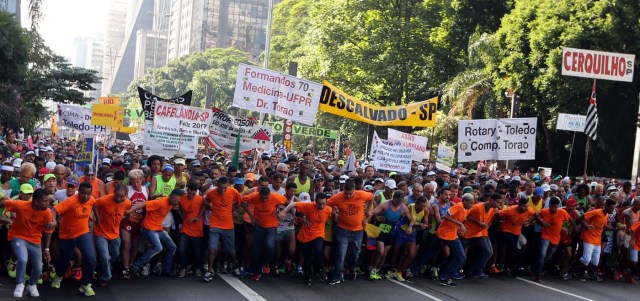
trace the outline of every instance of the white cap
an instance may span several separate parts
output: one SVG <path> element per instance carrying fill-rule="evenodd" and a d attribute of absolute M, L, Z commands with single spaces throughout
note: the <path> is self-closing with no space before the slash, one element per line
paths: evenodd
<path fill-rule="evenodd" d="M 47 146 L 45 149 L 45 151 L 52 151 L 53 152 L 54 151 L 52 147 L 51 146 Z"/>
<path fill-rule="evenodd" d="M 542 184 L 544 185 L 541 185 L 542 190 L 545 192 L 547 192 L 551 190 L 551 189 L 550 185 L 546 184 Z"/>
<path fill-rule="evenodd" d="M 342 175 L 341 177 L 340 175 L 339 182 L 341 184 L 347 183 L 346 182 L 346 180 L 350 178 L 346 175 Z"/>
<path fill-rule="evenodd" d="M 27 151 L 25 155 L 26 156 L 31 155 L 35 155 L 35 152 L 30 150 L 31 151 Z"/>
<path fill-rule="evenodd" d="M 508 175 L 507 175 L 503 177 L 504 180 L 507 181 L 505 180 L 509 180 L 512 178 Z"/>
<path fill-rule="evenodd" d="M 20 168 L 22 164 L 23 160 L 19 158 L 18 158 L 14 160 L 13 161 L 13 166 L 16 168 Z"/>
<path fill-rule="evenodd" d="M 419 164 L 421 165 L 418 165 L 418 171 L 424 171 L 425 167 L 423 164 Z"/>
<path fill-rule="evenodd" d="M 559 186 L 555 184 L 550 184 L 552 185 L 549 185 L 551 190 L 554 191 L 555 191 L 559 190 Z"/>
<path fill-rule="evenodd" d="M 427 174 L 427 176 L 436 176 L 436 173 L 433 171 L 429 171 Z"/>
<path fill-rule="evenodd" d="M 434 190 L 437 190 L 438 185 L 437 182 L 433 181 L 432 181 L 429 183 L 433 186 Z"/>
<path fill-rule="evenodd" d="M 102 164 L 106 164 L 111 165 L 111 159 L 109 158 L 103 158 L 102 160 Z"/>
<path fill-rule="evenodd" d="M 514 176 L 512 179 L 512 180 L 517 181 L 521 181 L 521 180 L 520 176 Z"/>
<path fill-rule="evenodd" d="M 186 165 L 186 162 L 184 158 L 177 158 L 174 160 L 174 164 L 176 165 L 180 164 L 182 165 Z"/>
<path fill-rule="evenodd" d="M 301 203 L 302 202 L 311 202 L 311 198 L 309 193 L 305 192 L 301 192 L 298 197 Z"/>
<path fill-rule="evenodd" d="M 56 163 L 51 161 L 50 161 L 46 163 L 46 168 L 50 171 L 48 172 L 52 172 L 56 166 Z"/>
<path fill-rule="evenodd" d="M 395 180 L 391 179 L 388 179 L 385 183 L 385 187 L 387 187 L 391 189 L 395 189 L 397 187 L 396 184 Z"/>

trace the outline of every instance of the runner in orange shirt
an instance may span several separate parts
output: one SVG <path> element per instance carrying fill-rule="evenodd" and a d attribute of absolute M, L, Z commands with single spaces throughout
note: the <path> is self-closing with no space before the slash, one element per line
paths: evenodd
<path fill-rule="evenodd" d="M 164 258 L 161 275 L 165 276 L 169 276 L 173 260 L 176 250 L 176 246 L 172 239 L 162 226 L 163 221 L 168 213 L 176 206 L 180 203 L 181 197 L 185 195 L 185 191 L 178 189 L 173 189 L 169 196 L 159 198 L 154 200 L 136 204 L 125 213 L 130 214 L 140 209 L 145 208 L 147 213 L 142 224 L 142 235 L 151 245 L 142 256 L 135 261 L 131 268 L 131 272 L 135 275 L 139 275 L 142 268 L 153 257 L 161 253 L 165 247 L 167 251 Z"/>
<path fill-rule="evenodd" d="M 271 271 L 269 266 L 273 260 L 275 249 L 275 237 L 278 224 L 277 210 L 278 206 L 286 204 L 286 198 L 276 192 L 272 192 L 268 187 L 261 187 L 258 192 L 251 193 L 243 198 L 246 203 L 254 205 L 253 220 L 253 237 L 254 241 L 253 248 L 254 251 L 251 263 L 253 275 L 252 280 L 258 281 L 263 273 L 267 274 Z M 262 270 L 259 269 L 262 265 Z"/>
<path fill-rule="evenodd" d="M 131 209 L 131 201 L 126 197 L 127 189 L 123 184 L 116 184 L 113 188 L 114 193 L 96 199 L 96 207 L 99 217 L 100 222 L 95 224 L 94 229 L 94 236 L 96 249 L 100 259 L 101 273 L 99 277 L 99 282 L 100 286 L 106 286 L 112 277 L 111 269 L 113 264 L 119 257 L 121 241 L 120 238 L 120 224 L 124 216 L 126 210 Z"/>
<path fill-rule="evenodd" d="M 306 285 L 311 285 L 311 279 L 312 273 L 315 273 L 322 282 L 327 281 L 327 277 L 322 270 L 324 253 L 323 247 L 324 245 L 325 223 L 331 215 L 332 211 L 331 207 L 326 206 L 327 198 L 325 194 L 320 193 L 315 196 L 315 201 L 303 203 L 299 202 L 291 202 L 284 210 L 279 213 L 279 218 L 284 219 L 286 215 L 292 208 L 296 208 L 297 212 L 305 215 L 305 222 L 298 233 L 297 239 L 300 243 L 303 256 L 303 270 L 304 280 Z"/>
<path fill-rule="evenodd" d="M 603 280 L 597 274 L 596 270 L 598 266 L 600 258 L 602 233 L 604 230 L 609 231 L 613 231 L 618 230 L 614 227 L 607 226 L 608 215 L 613 213 L 616 205 L 616 201 L 612 199 L 607 199 L 604 208 L 592 210 L 579 217 L 578 222 L 582 224 L 583 229 L 580 238 L 582 242 L 583 250 L 583 255 L 579 260 L 582 265 L 581 267 L 582 273 L 578 273 L 577 278 L 581 281 L 586 281 L 586 279 L 590 277 L 589 272 L 590 271 L 592 280 L 601 281 Z"/>
<path fill-rule="evenodd" d="M 93 213 L 96 223 L 100 223 L 99 218 L 95 211 L 95 200 L 92 194 L 92 185 L 86 182 L 84 182 L 79 185 L 78 193 L 54 206 L 53 211 L 53 221 L 57 220 L 57 216 L 60 215 L 59 234 L 59 247 L 60 257 L 55 267 L 56 271 L 63 274 L 69 267 L 70 261 L 74 251 L 74 247 L 78 249 L 82 255 L 82 275 L 80 291 L 86 296 L 94 296 L 95 294 L 91 286 L 96 265 L 96 258 L 93 243 L 92 235 L 89 229 L 89 221 Z M 62 279 L 62 276 L 56 276 L 52 282 L 52 288 L 60 288 Z"/>
<path fill-rule="evenodd" d="M 440 284 L 444 286 L 454 287 L 458 285 L 451 279 L 455 277 L 458 278 L 460 269 L 466 260 L 466 256 L 461 242 L 458 237 L 458 233 L 464 234 L 467 230 L 464 224 L 468 211 L 472 206 L 476 198 L 471 193 L 465 193 L 462 197 L 463 202 L 450 207 L 442 218 L 442 222 L 436 231 L 436 235 L 435 240 L 424 256 L 423 262 L 429 262 L 435 256 L 439 254 L 445 245 L 450 248 L 450 252 L 447 263 L 439 277 Z"/>
<path fill-rule="evenodd" d="M 22 298 L 25 287 L 25 279 L 27 262 L 30 262 L 32 267 L 30 275 L 26 288 L 29 295 L 33 297 L 38 297 L 39 293 L 36 286 L 42 272 L 42 261 L 43 255 L 41 245 L 44 231 L 44 256 L 45 260 L 50 261 L 49 246 L 51 235 L 55 226 L 52 222 L 52 214 L 48 207 L 50 200 L 50 196 L 42 189 L 36 189 L 31 202 L 8 200 L 0 191 L 0 207 L 4 207 L 6 212 L 10 212 L 15 213 L 15 218 L 8 233 L 8 240 L 10 241 L 13 253 L 16 257 L 16 286 L 13 297 L 18 298 Z"/>
<path fill-rule="evenodd" d="M 544 266 L 551 258 L 555 252 L 560 241 L 562 231 L 567 231 L 562 229 L 564 222 L 569 221 L 571 218 L 567 212 L 563 209 L 559 208 L 561 203 L 560 199 L 556 197 L 551 197 L 549 203 L 549 208 L 542 209 L 539 214 L 541 219 L 548 223 L 548 226 L 542 228 L 540 244 L 540 252 L 535 266 L 534 267 L 534 281 L 539 282 L 542 275 L 542 271 Z"/>
<path fill-rule="evenodd" d="M 180 238 L 179 255 L 180 270 L 177 277 L 184 277 L 186 274 L 186 268 L 189 261 L 189 251 L 191 251 L 195 262 L 194 265 L 199 272 L 202 265 L 202 254 L 203 226 L 203 208 L 204 200 L 202 196 L 198 195 L 199 184 L 192 180 L 186 185 L 187 193 L 180 199 L 180 207 L 183 221 Z"/>
<path fill-rule="evenodd" d="M 493 193 L 490 197 L 489 201 L 483 203 L 479 203 L 472 206 L 468 213 L 467 218 L 464 224 L 467 230 L 461 239 L 463 245 L 466 251 L 470 248 L 472 248 L 475 259 L 469 266 L 469 271 L 471 272 L 472 278 L 487 279 L 488 277 L 484 270 L 490 257 L 492 256 L 493 252 L 489 238 L 488 230 L 492 222 L 497 215 L 498 209 L 504 201 L 504 195 L 497 193 Z"/>
<path fill-rule="evenodd" d="M 332 285 L 344 282 L 343 274 L 345 259 L 348 261 L 348 266 L 355 269 L 360 251 L 363 234 L 363 229 L 366 222 L 364 208 L 369 208 L 373 200 L 373 193 L 355 189 L 355 183 L 353 179 L 346 179 L 344 186 L 343 191 L 331 197 L 327 202 L 327 206 L 332 207 L 338 216 L 337 229 L 335 234 L 336 248 L 334 255 L 334 264 L 332 274 L 332 278 L 329 284 Z M 355 280 L 356 273 L 352 273 L 353 280 Z M 346 254 L 349 249 L 349 255 Z"/>

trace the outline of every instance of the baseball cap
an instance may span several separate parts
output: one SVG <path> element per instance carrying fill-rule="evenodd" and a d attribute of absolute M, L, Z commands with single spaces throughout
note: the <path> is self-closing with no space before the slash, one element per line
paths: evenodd
<path fill-rule="evenodd" d="M 234 181 L 234 184 L 237 185 L 244 185 L 245 183 L 245 178 L 241 177 L 236 177 Z"/>
<path fill-rule="evenodd" d="M 394 192 L 392 197 L 394 198 L 392 199 L 403 199 L 405 196 L 403 191 L 399 190 L 398 190 Z"/>
<path fill-rule="evenodd" d="M 385 183 L 385 187 L 392 189 L 395 189 L 397 187 L 396 184 L 395 180 L 392 179 L 388 179 Z"/>
<path fill-rule="evenodd" d="M 577 200 L 574 198 L 568 198 L 566 202 L 566 206 L 576 206 L 577 204 Z"/>
<path fill-rule="evenodd" d="M 84 169 L 84 173 L 90 175 L 95 175 L 95 169 L 93 165 L 86 165 Z"/>
<path fill-rule="evenodd" d="M 111 159 L 109 158 L 103 158 L 102 160 L 102 164 L 105 165 L 111 165 Z"/>
<path fill-rule="evenodd" d="M 129 159 L 125 159 L 127 160 L 124 160 L 123 167 L 125 169 L 133 169 L 133 160 Z"/>
<path fill-rule="evenodd" d="M 18 159 L 13 160 L 13 166 L 16 168 L 20 168 L 22 164 L 23 160 L 18 158 Z"/>
<path fill-rule="evenodd" d="M 305 192 L 301 192 L 298 197 L 301 203 L 302 202 L 309 202 L 311 201 L 311 197 L 309 193 Z"/>
<path fill-rule="evenodd" d="M 174 164 L 177 165 L 185 165 L 186 162 L 184 158 L 178 158 L 174 160 Z"/>
<path fill-rule="evenodd" d="M 349 177 L 346 175 L 342 175 L 341 177 L 340 175 L 339 182 L 340 184 L 344 184 Z"/>
<path fill-rule="evenodd" d="M 79 182 L 78 179 L 77 179 L 73 177 L 69 177 L 71 178 L 67 178 L 67 185 L 71 185 L 75 187 L 78 187 L 79 186 Z"/>
<path fill-rule="evenodd" d="M 473 188 L 470 186 L 465 186 L 463 189 L 463 194 L 465 193 L 469 193 L 473 192 Z"/>
<path fill-rule="evenodd" d="M 427 176 L 436 176 L 436 173 L 433 171 L 429 171 L 427 174 Z"/>
<path fill-rule="evenodd" d="M 204 156 L 200 159 L 204 161 L 206 159 L 207 160 L 211 160 L 211 158 L 210 157 L 205 155 L 206 156 Z"/>
<path fill-rule="evenodd" d="M 379 183 L 384 183 L 385 182 L 384 179 L 380 178 L 376 178 L 374 181 L 374 183 L 381 182 Z"/>
<path fill-rule="evenodd" d="M 520 176 L 515 176 L 511 178 L 513 179 L 511 180 L 516 181 L 521 181 L 521 180 Z"/>
<path fill-rule="evenodd" d="M 418 165 L 418 171 L 424 171 L 425 170 L 425 166 L 421 164 L 422 165 Z"/>
<path fill-rule="evenodd" d="M 26 194 L 33 194 L 34 192 L 33 186 L 30 184 L 22 184 L 20 187 L 20 192 Z"/>
<path fill-rule="evenodd" d="M 191 162 L 191 166 L 201 166 L 201 165 L 200 161 L 196 160 L 195 160 Z"/>
<path fill-rule="evenodd" d="M 550 186 L 550 190 L 552 191 L 556 191 L 559 190 L 559 186 L 555 184 L 550 184 L 552 185 L 548 185 Z"/>
<path fill-rule="evenodd" d="M 46 174 L 43 179 L 43 182 L 45 182 L 52 178 L 55 179 L 56 179 L 55 175 L 48 173 L 50 174 Z"/>
<path fill-rule="evenodd" d="M 47 162 L 45 166 L 46 166 L 46 168 L 50 171 L 48 172 L 52 172 L 56 166 L 56 163 L 51 161 L 49 162 Z"/>
<path fill-rule="evenodd" d="M 544 191 L 542 187 L 536 187 L 534 190 L 533 194 L 536 196 L 541 197 L 544 195 Z"/>
<path fill-rule="evenodd" d="M 49 170 L 45 167 L 44 167 L 38 170 L 38 176 L 43 176 L 49 173 Z"/>
<path fill-rule="evenodd" d="M 255 181 L 255 174 L 253 173 L 249 173 L 245 174 L 245 181 Z"/>
<path fill-rule="evenodd" d="M 550 191 L 551 189 L 550 185 L 546 184 L 542 184 L 544 185 L 541 185 L 541 187 L 544 193 L 545 192 Z"/>
<path fill-rule="evenodd" d="M 169 171 L 173 172 L 175 171 L 173 167 L 169 164 L 165 164 L 162 171 L 164 172 L 165 171 Z"/>
<path fill-rule="evenodd" d="M 27 152 L 26 152 L 25 156 L 34 155 L 35 155 L 35 152 L 33 151 L 29 151 Z"/>
<path fill-rule="evenodd" d="M 365 185 L 363 189 L 366 191 L 369 191 L 370 192 L 374 190 L 373 186 L 371 185 Z"/>
<path fill-rule="evenodd" d="M 345 161 L 341 159 L 342 160 L 338 160 L 338 165 L 344 165 L 345 163 Z"/>
<path fill-rule="evenodd" d="M 324 180 L 324 176 L 320 173 L 319 173 L 314 176 L 314 180 Z"/>

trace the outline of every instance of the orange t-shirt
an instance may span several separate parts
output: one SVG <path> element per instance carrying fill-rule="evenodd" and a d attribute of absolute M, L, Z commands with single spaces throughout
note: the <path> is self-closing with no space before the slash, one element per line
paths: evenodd
<path fill-rule="evenodd" d="M 100 197 L 100 184 L 102 181 L 96 177 L 95 177 L 93 181 L 90 183 L 92 187 L 92 193 L 91 195 L 96 199 Z M 85 177 L 83 176 L 78 179 L 79 183 L 81 183 L 85 182 Z"/>
<path fill-rule="evenodd" d="M 99 219 L 99 223 L 94 223 L 94 235 L 103 237 L 108 240 L 112 240 L 119 237 L 120 228 L 120 224 L 124 216 L 126 210 L 131 209 L 131 201 L 127 198 L 121 203 L 116 203 L 113 193 L 96 199 L 96 203 Z"/>
<path fill-rule="evenodd" d="M 42 238 L 42 232 L 52 233 L 54 230 L 46 230 L 45 227 L 47 224 L 52 222 L 52 214 L 49 209 L 43 210 L 36 210 L 32 208 L 32 201 L 5 200 L 5 211 L 17 213 L 8 233 L 8 241 L 17 238 L 23 239 L 40 246 Z"/>
<path fill-rule="evenodd" d="M 367 202 L 373 199 L 373 194 L 365 191 L 355 190 L 352 199 L 346 199 L 344 192 L 341 192 L 328 199 L 326 206 L 338 208 L 338 226 L 346 230 L 353 231 L 358 231 L 363 230 L 364 211 L 364 207 Z"/>
<path fill-rule="evenodd" d="M 57 204 L 54 208 L 61 217 L 59 227 L 59 239 L 74 239 L 89 232 L 89 220 L 94 205 L 96 201 L 92 195 L 87 202 L 83 203 L 79 202 L 79 195 L 76 194 Z"/>
<path fill-rule="evenodd" d="M 458 238 L 457 232 L 459 227 L 458 225 L 448 220 L 443 219 L 442 223 L 440 225 L 436 231 L 436 235 L 441 239 L 449 241 L 454 240 Z M 451 217 L 459 222 L 463 222 L 466 218 L 468 211 L 464 207 L 464 203 L 459 203 L 449 208 L 448 212 Z"/>
<path fill-rule="evenodd" d="M 233 218 L 233 206 L 235 203 L 240 204 L 242 203 L 242 197 L 238 191 L 230 187 L 225 190 L 223 194 L 218 193 L 217 188 L 213 189 L 207 193 L 206 200 L 211 207 L 211 214 L 209 220 L 210 228 L 216 228 L 224 230 L 229 230 L 234 229 Z"/>
<path fill-rule="evenodd" d="M 146 209 L 147 213 L 142 223 L 142 225 L 145 229 L 153 231 L 163 231 L 162 223 L 167 215 L 171 210 L 173 206 L 169 203 L 169 196 L 165 196 L 158 199 L 146 202 Z"/>
<path fill-rule="evenodd" d="M 285 205 L 287 200 L 284 196 L 273 192 L 269 194 L 269 196 L 266 201 L 262 201 L 259 192 L 254 192 L 244 197 L 244 201 L 250 204 L 254 204 L 254 209 L 253 213 L 256 220 L 262 228 L 270 228 L 278 226 L 277 207 L 280 205 Z"/>
<path fill-rule="evenodd" d="M 488 225 L 494 216 L 495 214 L 495 208 L 491 207 L 488 212 L 485 209 L 485 203 L 479 203 L 472 206 L 472 208 L 468 211 L 468 215 Z M 471 221 L 468 218 L 464 223 L 467 230 L 463 237 L 467 239 L 481 237 L 488 237 L 488 230 L 482 227 L 475 222 Z"/>
<path fill-rule="evenodd" d="M 569 221 L 571 219 L 569 215 L 565 210 L 561 208 L 557 209 L 556 213 L 552 214 L 549 208 L 545 208 L 540 211 L 539 215 L 542 220 L 550 224 L 549 227 L 542 227 L 542 231 L 541 238 L 546 239 L 553 245 L 558 245 L 560 241 L 562 228 L 565 221 Z"/>
<path fill-rule="evenodd" d="M 515 235 L 520 235 L 522 231 L 522 225 L 526 222 L 535 214 L 535 210 L 531 207 L 527 207 L 527 211 L 521 213 L 518 209 L 518 205 L 512 205 L 506 209 L 499 212 L 499 216 L 504 220 L 501 226 L 501 231 L 509 233 Z"/>
<path fill-rule="evenodd" d="M 584 242 L 597 246 L 601 245 L 602 233 L 605 225 L 607 224 L 608 214 L 604 213 L 603 209 L 598 209 L 596 210 L 589 211 L 584 214 L 584 220 L 589 224 L 593 226 L 593 229 L 590 230 L 584 226 L 580 238 Z"/>
<path fill-rule="evenodd" d="M 636 250 L 640 250 L 640 221 L 639 221 L 632 225 L 631 230 L 633 231 L 634 235 L 634 244 L 633 248 Z"/>
<path fill-rule="evenodd" d="M 181 232 L 191 237 L 203 237 L 203 220 L 201 219 L 195 223 L 191 221 L 196 218 L 197 218 L 203 205 L 204 201 L 203 197 L 199 195 L 195 195 L 193 199 L 188 199 L 186 193 L 181 199 L 180 203 L 180 207 L 182 211 L 183 215 L 183 220 Z"/>
<path fill-rule="evenodd" d="M 306 243 L 314 239 L 319 238 L 324 238 L 325 234 L 325 223 L 330 216 L 332 212 L 332 208 L 326 205 L 321 211 L 317 209 L 317 205 L 311 201 L 306 203 L 297 203 L 296 208 L 297 212 L 300 212 L 306 215 L 308 221 L 310 222 L 310 226 L 303 225 L 298 233 L 297 238 L 301 243 Z"/>

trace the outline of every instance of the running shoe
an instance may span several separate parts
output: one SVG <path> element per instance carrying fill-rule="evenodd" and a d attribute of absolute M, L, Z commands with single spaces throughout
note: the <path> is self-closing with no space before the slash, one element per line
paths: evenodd
<path fill-rule="evenodd" d="M 588 273 L 585 270 L 584 273 L 578 274 L 576 275 L 578 280 L 583 282 L 587 280 L 589 277 Z"/>
<path fill-rule="evenodd" d="M 39 297 L 39 292 L 36 285 L 27 285 L 26 288 L 27 294 L 30 296 L 35 297 Z"/>
<path fill-rule="evenodd" d="M 376 269 L 371 269 L 369 276 L 370 280 L 380 280 L 383 278 L 378 274 L 378 270 Z"/>
<path fill-rule="evenodd" d="M 141 273 L 141 275 L 146 276 L 150 275 L 149 274 L 150 269 L 150 265 L 151 264 L 147 263 L 143 266 Z"/>
<path fill-rule="evenodd" d="M 440 279 L 440 285 L 445 286 L 452 287 L 456 287 L 457 285 L 451 280 L 453 279 Z"/>
<path fill-rule="evenodd" d="M 614 281 L 620 281 L 622 276 L 622 273 L 618 270 L 616 270 L 613 277 Z"/>
<path fill-rule="evenodd" d="M 7 267 L 7 272 L 9 276 L 9 277 L 14 278 L 16 277 L 16 262 L 11 259 L 10 258 Z"/>
<path fill-rule="evenodd" d="M 571 278 L 570 277 L 568 273 L 562 273 L 561 278 L 561 280 L 566 281 L 567 281 Z"/>
<path fill-rule="evenodd" d="M 456 273 L 451 277 L 456 280 L 461 280 L 465 278 L 465 275 L 463 273 L 459 272 Z"/>
<path fill-rule="evenodd" d="M 387 271 L 387 272 L 385 276 L 386 279 L 393 279 L 394 277 L 394 272 L 390 271 Z"/>
<path fill-rule="evenodd" d="M 91 286 L 93 285 L 89 284 L 86 284 L 88 285 L 84 285 L 80 286 L 79 291 L 84 294 L 84 295 L 89 297 L 91 296 L 95 296 L 95 293 Z"/>
<path fill-rule="evenodd" d="M 292 261 L 287 261 L 285 264 L 286 273 L 287 273 L 291 274 L 293 271 L 293 266 L 291 262 Z"/>
<path fill-rule="evenodd" d="M 598 273 L 593 273 L 590 278 L 591 280 L 599 282 L 602 282 L 603 280 Z"/>
<path fill-rule="evenodd" d="M 500 274 L 502 272 L 498 266 L 494 265 L 493 265 L 490 270 L 490 273 L 493 274 Z"/>
<path fill-rule="evenodd" d="M 21 283 L 17 284 L 15 289 L 13 295 L 15 298 L 22 298 L 23 296 L 24 291 L 25 287 L 24 283 Z"/>
<path fill-rule="evenodd" d="M 262 269 L 262 273 L 266 275 L 268 275 L 271 271 L 270 266 L 267 264 L 263 266 Z"/>
<path fill-rule="evenodd" d="M 62 277 L 56 276 L 53 280 L 51 284 L 51 287 L 57 289 L 59 289 L 61 287 L 61 283 L 63 279 Z"/>
<path fill-rule="evenodd" d="M 405 282 L 405 278 L 403 277 L 401 272 L 396 271 L 396 272 L 393 273 L 393 277 L 398 281 L 403 282 Z"/>
<path fill-rule="evenodd" d="M 206 282 L 211 282 L 213 278 L 214 274 L 210 272 L 206 272 L 203 277 L 203 281 Z"/>
<path fill-rule="evenodd" d="M 439 278 L 439 268 L 435 267 L 432 267 L 431 270 L 431 276 L 433 280 L 438 280 Z"/>
<path fill-rule="evenodd" d="M 259 281 L 261 277 L 261 275 L 259 274 L 255 274 L 250 278 L 254 281 Z"/>
<path fill-rule="evenodd" d="M 198 268 L 196 268 L 194 272 L 194 276 L 198 277 L 202 277 L 202 273 L 200 269 Z"/>
<path fill-rule="evenodd" d="M 478 272 L 473 274 L 472 277 L 474 279 L 482 279 L 482 280 L 490 278 L 488 277 L 490 276 L 486 274 L 482 271 L 480 271 Z"/>
<path fill-rule="evenodd" d="M 186 276 L 186 269 L 180 269 L 178 273 L 178 278 L 182 278 Z"/>
<path fill-rule="evenodd" d="M 328 282 L 329 285 L 334 285 L 342 283 L 340 282 L 344 282 L 344 280 L 343 279 L 335 278 Z"/>
<path fill-rule="evenodd" d="M 124 268 L 122 271 L 122 278 L 125 279 L 130 279 L 131 277 L 130 269 L 128 268 Z"/>
<path fill-rule="evenodd" d="M 306 279 L 305 282 L 306 285 L 309 286 L 311 285 L 311 279 L 309 278 L 310 279 Z"/>
<path fill-rule="evenodd" d="M 318 277 L 320 281 L 325 282 L 329 279 L 328 278 L 327 275 L 323 272 L 319 272 L 318 274 L 317 272 L 317 277 Z"/>
<path fill-rule="evenodd" d="M 72 273 L 73 277 L 76 281 L 80 281 L 82 278 L 82 269 L 80 268 L 73 268 Z"/>

